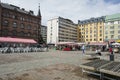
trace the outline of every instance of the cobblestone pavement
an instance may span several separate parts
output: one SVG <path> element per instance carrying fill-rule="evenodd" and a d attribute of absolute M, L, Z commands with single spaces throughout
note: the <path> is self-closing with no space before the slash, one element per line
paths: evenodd
<path fill-rule="evenodd" d="M 88 62 L 88 60 L 86 60 L 86 57 L 84 53 L 83 55 L 81 51 L 59 51 L 51 50 L 48 52 L 43 52 L 27 53 L 20 53 L 4 54 L 0 54 L 0 74 L 1 76 L 7 74 L 14 73 L 18 73 L 24 71 L 33 69 L 38 68 L 43 68 L 50 65 L 61 64 L 68 64 L 78 66 L 83 63 Z M 104 55 L 106 56 L 103 56 L 102 55 L 101 59 L 108 59 L 109 57 L 105 55 L 109 54 L 105 52 L 101 54 L 103 54 Z M 86 51 L 86 54 L 96 53 L 94 51 Z"/>

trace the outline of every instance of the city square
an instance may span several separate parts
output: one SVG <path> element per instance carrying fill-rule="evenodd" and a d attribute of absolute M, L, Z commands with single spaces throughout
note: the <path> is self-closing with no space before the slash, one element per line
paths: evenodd
<path fill-rule="evenodd" d="M 28 0 L 0 0 L 0 80 L 120 80 L 120 9 L 119 11 L 120 5 L 120 0 L 74 0 L 76 1 L 70 0 Z"/>
<path fill-rule="evenodd" d="M 89 56 L 91 54 L 95 54 L 95 51 L 85 51 L 85 54 L 82 53 L 82 51 L 65 51 L 53 50 L 51 49 L 47 52 L 39 52 L 21 53 L 14 53 L 4 54 L 0 54 L 0 79 L 3 80 L 49 80 L 47 79 L 52 80 L 98 80 L 99 78 L 98 76 L 97 78 L 94 76 L 95 77 L 91 76 L 83 75 L 80 66 L 82 64 L 94 60 L 93 57 Z M 100 60 L 101 59 L 109 60 L 109 52 L 102 52 L 102 56 L 99 56 Z M 120 55 L 116 53 L 115 57 L 115 61 L 119 61 Z"/>

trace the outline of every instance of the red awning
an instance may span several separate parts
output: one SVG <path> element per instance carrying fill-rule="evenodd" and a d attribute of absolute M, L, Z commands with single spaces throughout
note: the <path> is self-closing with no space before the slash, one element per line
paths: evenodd
<path fill-rule="evenodd" d="M 5 37 L 0 37 L 0 42 L 7 42 L 20 43 L 38 43 L 33 39 L 29 39 L 17 38 Z"/>

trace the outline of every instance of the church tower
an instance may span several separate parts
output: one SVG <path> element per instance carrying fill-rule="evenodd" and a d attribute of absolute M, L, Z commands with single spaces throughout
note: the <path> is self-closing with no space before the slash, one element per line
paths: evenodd
<path fill-rule="evenodd" d="M 37 23 L 39 23 L 38 28 L 38 43 L 40 44 L 44 43 L 41 33 L 41 15 L 40 6 L 40 2 L 38 8 L 38 13 L 37 17 L 39 18 L 39 22 Z"/>

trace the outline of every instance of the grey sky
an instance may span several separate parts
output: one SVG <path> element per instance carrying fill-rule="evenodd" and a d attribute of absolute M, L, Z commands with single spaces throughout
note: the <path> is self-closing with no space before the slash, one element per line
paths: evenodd
<path fill-rule="evenodd" d="M 24 8 L 29 11 L 29 10 L 33 10 L 36 15 L 38 12 L 38 4 L 40 3 L 41 12 L 42 16 L 42 24 L 47 25 L 47 20 L 48 20 L 57 16 L 59 16 L 70 19 L 74 22 L 77 23 L 78 20 L 82 20 L 87 19 L 92 17 L 96 17 L 112 14 L 116 13 L 120 13 L 120 1 L 118 0 L 116 0 L 116 1 L 119 1 L 115 3 L 115 1 L 115 0 L 1 0 L 1 1 L 5 3 L 9 3 L 20 7 L 23 8 Z"/>

